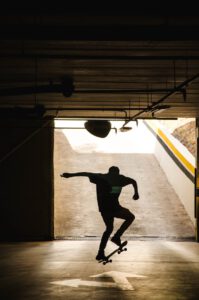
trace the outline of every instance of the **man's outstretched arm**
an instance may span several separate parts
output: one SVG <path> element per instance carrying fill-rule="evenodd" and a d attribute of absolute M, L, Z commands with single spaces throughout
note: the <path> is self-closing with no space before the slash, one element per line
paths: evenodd
<path fill-rule="evenodd" d="M 68 178 L 72 177 L 81 176 L 89 177 L 94 173 L 84 172 L 80 172 L 76 173 L 64 173 L 59 176 L 63 177 Z"/>

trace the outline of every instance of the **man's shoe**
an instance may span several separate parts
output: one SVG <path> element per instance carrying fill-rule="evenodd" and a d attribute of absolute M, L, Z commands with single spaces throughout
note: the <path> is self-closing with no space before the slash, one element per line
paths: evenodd
<path fill-rule="evenodd" d="M 113 236 L 111 239 L 111 241 L 117 245 L 118 246 L 122 245 L 121 244 L 121 240 L 120 237 L 116 236 Z"/>
<path fill-rule="evenodd" d="M 106 259 L 106 255 L 105 257 L 104 251 L 99 251 L 96 257 L 96 260 L 102 260 Z"/>

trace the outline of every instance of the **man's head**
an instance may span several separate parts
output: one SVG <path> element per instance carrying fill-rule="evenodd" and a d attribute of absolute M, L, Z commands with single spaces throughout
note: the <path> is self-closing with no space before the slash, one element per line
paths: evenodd
<path fill-rule="evenodd" d="M 109 168 L 109 173 L 112 174 L 118 175 L 120 171 L 118 167 L 114 166 L 113 166 Z"/>

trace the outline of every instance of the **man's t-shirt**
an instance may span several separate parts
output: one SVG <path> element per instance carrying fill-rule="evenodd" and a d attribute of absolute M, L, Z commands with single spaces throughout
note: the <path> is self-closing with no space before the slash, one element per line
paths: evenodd
<path fill-rule="evenodd" d="M 128 177 L 126 177 L 122 175 L 110 176 L 110 174 L 102 174 L 98 173 L 100 174 L 93 174 L 89 176 L 90 182 L 96 184 L 97 199 L 98 203 L 99 211 L 104 212 L 113 211 L 117 210 L 120 206 L 119 201 L 118 199 L 122 189 L 125 186 L 132 183 L 132 179 Z"/>

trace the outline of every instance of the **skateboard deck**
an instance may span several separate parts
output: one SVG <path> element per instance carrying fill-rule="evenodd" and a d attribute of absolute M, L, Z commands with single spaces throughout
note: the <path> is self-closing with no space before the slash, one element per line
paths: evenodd
<path fill-rule="evenodd" d="M 109 259 L 116 253 L 118 253 L 119 254 L 124 251 L 127 251 L 127 248 L 123 248 L 127 245 L 128 241 L 124 241 L 121 245 L 116 248 L 118 249 L 116 249 L 103 259 L 98 261 L 100 262 L 98 263 L 103 263 L 103 265 L 107 265 L 105 264 L 110 263 L 112 262 L 112 259 Z"/>

